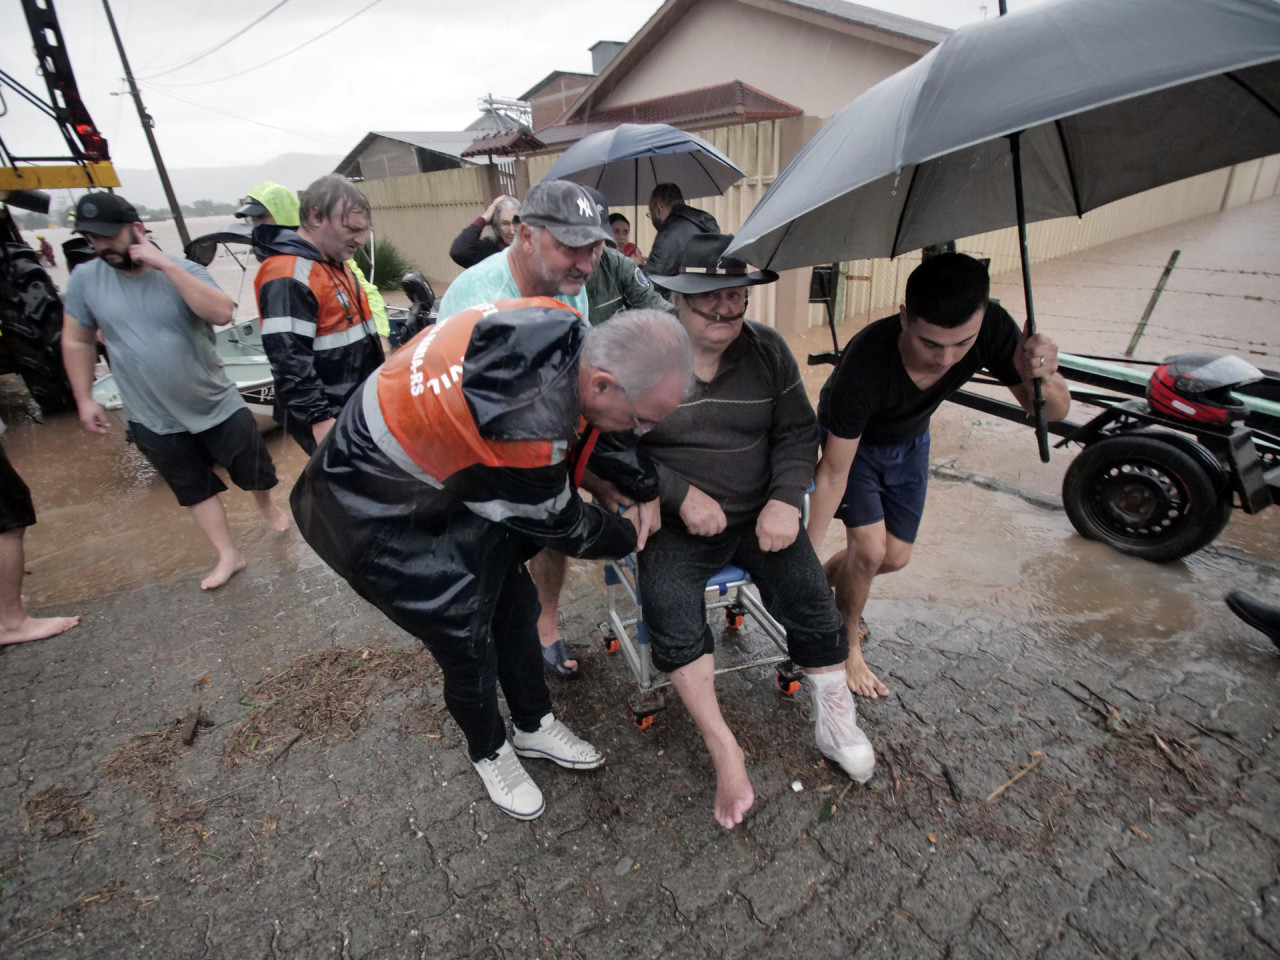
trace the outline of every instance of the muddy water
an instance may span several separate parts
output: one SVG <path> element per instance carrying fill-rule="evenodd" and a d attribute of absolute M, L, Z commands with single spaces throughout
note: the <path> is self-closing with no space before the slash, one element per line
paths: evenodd
<path fill-rule="evenodd" d="M 33 492 L 38 522 L 26 535 L 27 577 L 23 587 L 32 608 L 72 605 L 79 598 L 104 595 L 178 577 L 197 581 L 214 564 L 214 554 L 185 508 L 179 506 L 168 488 L 133 445 L 125 443 L 122 430 L 115 425 L 106 437 L 85 433 L 73 413 L 36 422 L 16 380 L 6 376 L 0 400 L 0 416 L 10 425 L 3 439 L 6 453 Z M 250 562 L 317 562 L 294 531 L 279 536 L 265 529 L 251 496 L 233 487 L 223 498 L 235 541 Z M 277 431 L 267 442 L 282 482 L 276 491 L 284 498 L 305 460 L 294 444 Z"/>

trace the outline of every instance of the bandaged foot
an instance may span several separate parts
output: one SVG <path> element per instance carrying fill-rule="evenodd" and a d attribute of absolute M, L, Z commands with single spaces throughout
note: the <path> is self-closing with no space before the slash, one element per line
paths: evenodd
<path fill-rule="evenodd" d="M 818 748 L 823 755 L 836 763 L 854 780 L 864 784 L 872 776 L 875 766 L 874 751 L 867 737 L 857 724 L 855 703 L 841 670 L 808 673 L 813 703 L 815 738 Z"/>

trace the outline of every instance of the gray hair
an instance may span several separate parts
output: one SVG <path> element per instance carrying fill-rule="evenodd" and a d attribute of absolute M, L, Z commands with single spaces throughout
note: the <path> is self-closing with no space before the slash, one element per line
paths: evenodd
<path fill-rule="evenodd" d="M 685 396 L 690 395 L 695 383 L 693 369 L 693 350 L 687 332 L 677 318 L 666 311 L 654 309 L 620 311 L 587 333 L 580 360 L 590 367 L 607 372 L 615 377 L 626 394 L 633 398 L 642 397 L 659 385 L 673 370 L 683 374 Z"/>
<path fill-rule="evenodd" d="M 501 239 L 500 228 L 498 225 L 504 211 L 513 208 L 518 215 L 521 206 L 521 202 L 515 198 L 507 197 L 498 204 L 495 208 L 494 213 L 488 224 L 496 239 Z"/>
<path fill-rule="evenodd" d="M 344 220 L 352 211 L 362 211 L 368 214 L 372 211 L 366 196 L 344 176 L 334 173 L 320 178 L 308 186 L 299 196 L 299 209 L 300 222 L 303 227 L 308 227 L 313 214 L 322 220 L 331 218 L 336 212 L 339 221 Z"/>

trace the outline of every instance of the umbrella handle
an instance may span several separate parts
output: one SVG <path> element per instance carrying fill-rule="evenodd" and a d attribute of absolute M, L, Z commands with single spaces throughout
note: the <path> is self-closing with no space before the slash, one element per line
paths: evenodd
<path fill-rule="evenodd" d="M 1022 274 L 1027 317 L 1025 330 L 1028 336 L 1034 335 L 1036 330 L 1030 271 L 1030 257 L 1028 244 L 1020 152 L 1020 131 L 1008 136 L 1010 146 Z M 1037 442 L 1042 463 L 1050 463 L 1047 420 L 1041 380 L 1033 377 L 1033 412 Z M 1003 0 L 1001 4 L 1003 14 Z"/>
<path fill-rule="evenodd" d="M 1050 452 L 1048 436 L 1048 426 L 1041 380 L 1037 378 L 1033 380 L 1033 408 L 1035 424 L 1035 431 L 1041 463 L 1050 463 Z"/>

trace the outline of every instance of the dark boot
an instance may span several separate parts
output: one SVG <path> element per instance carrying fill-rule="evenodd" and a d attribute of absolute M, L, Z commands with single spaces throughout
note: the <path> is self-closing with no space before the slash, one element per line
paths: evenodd
<path fill-rule="evenodd" d="M 1280 606 L 1266 604 L 1241 591 L 1234 591 L 1226 596 L 1225 601 L 1230 610 L 1246 623 L 1267 635 L 1276 645 L 1280 648 Z"/>

